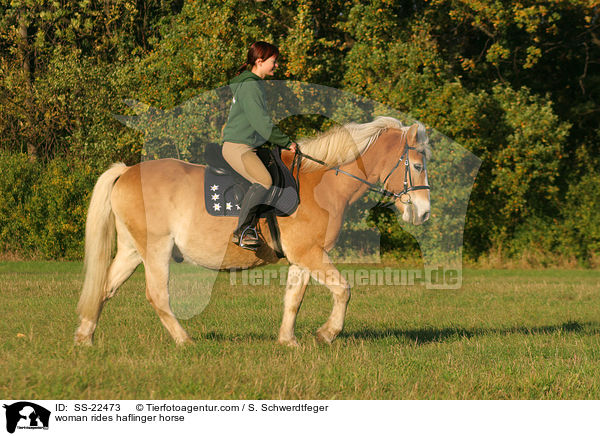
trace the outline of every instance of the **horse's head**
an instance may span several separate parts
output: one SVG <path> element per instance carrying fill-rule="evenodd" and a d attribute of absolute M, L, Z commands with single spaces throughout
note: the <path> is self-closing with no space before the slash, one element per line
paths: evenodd
<path fill-rule="evenodd" d="M 429 218 L 430 210 L 430 193 L 427 176 L 426 161 L 429 151 L 426 132 L 423 126 L 416 123 L 409 127 L 401 129 L 400 142 L 395 141 L 391 148 L 390 158 L 380 180 L 384 185 L 385 189 L 395 194 L 394 204 L 401 213 L 403 221 L 417 225 L 423 224 Z"/>

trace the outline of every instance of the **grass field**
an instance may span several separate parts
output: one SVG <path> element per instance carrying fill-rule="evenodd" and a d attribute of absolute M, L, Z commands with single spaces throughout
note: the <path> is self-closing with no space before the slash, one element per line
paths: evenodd
<path fill-rule="evenodd" d="M 0 398 L 11 399 L 437 399 L 600 399 L 600 271 L 465 270 L 463 288 L 455 291 L 430 291 L 421 286 L 355 286 L 344 331 L 331 347 L 316 342 L 314 332 L 326 320 L 332 305 L 328 289 L 311 283 L 300 312 L 296 332 L 301 348 L 288 349 L 275 343 L 282 314 L 283 287 L 278 284 L 251 287 L 231 286 L 228 274 L 220 273 L 208 307 L 199 315 L 181 322 L 196 343 L 185 348 L 176 347 L 144 296 L 143 272 L 141 266 L 104 309 L 92 348 L 73 348 L 73 334 L 77 324 L 75 309 L 82 279 L 81 264 L 62 262 L 0 262 Z"/>

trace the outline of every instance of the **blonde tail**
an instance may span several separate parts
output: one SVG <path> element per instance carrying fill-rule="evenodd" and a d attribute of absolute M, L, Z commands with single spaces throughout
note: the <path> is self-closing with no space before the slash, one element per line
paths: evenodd
<path fill-rule="evenodd" d="M 81 319 L 96 324 L 104 298 L 104 290 L 106 283 L 108 269 L 112 258 L 112 248 L 115 235 L 115 222 L 110 200 L 110 196 L 114 183 L 126 171 L 127 167 L 124 163 L 116 163 L 100 176 L 94 188 L 87 216 L 85 238 L 85 258 L 84 262 L 85 278 L 77 310 Z"/>

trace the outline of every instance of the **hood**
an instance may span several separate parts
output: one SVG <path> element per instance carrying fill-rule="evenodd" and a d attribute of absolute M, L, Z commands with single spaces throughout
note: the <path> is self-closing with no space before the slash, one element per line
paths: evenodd
<path fill-rule="evenodd" d="M 248 70 L 246 70 L 233 78 L 230 82 L 230 84 L 229 84 L 231 88 L 234 92 L 241 83 L 247 80 L 255 80 L 259 81 L 262 80 L 260 77 Z"/>

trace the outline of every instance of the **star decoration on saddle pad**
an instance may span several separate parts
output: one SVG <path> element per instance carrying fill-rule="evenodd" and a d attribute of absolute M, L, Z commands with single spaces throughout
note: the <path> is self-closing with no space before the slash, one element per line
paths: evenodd
<path fill-rule="evenodd" d="M 227 191 L 228 187 L 228 183 L 213 183 L 215 182 L 206 184 L 205 200 L 208 210 L 209 208 L 210 213 L 216 216 L 237 216 L 241 210 L 241 205 L 235 202 L 235 198 L 231 192 Z"/>

